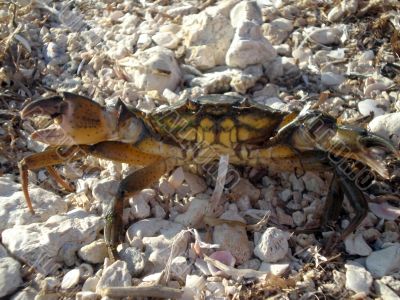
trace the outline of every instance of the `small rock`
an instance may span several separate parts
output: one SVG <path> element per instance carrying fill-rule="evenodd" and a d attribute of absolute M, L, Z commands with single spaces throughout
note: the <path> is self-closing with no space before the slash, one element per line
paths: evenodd
<path fill-rule="evenodd" d="M 187 231 L 183 231 L 178 233 L 173 237 L 169 239 L 164 236 L 160 235 L 155 237 L 147 237 L 142 239 L 146 249 L 145 254 L 149 262 L 153 263 L 154 269 L 153 271 L 158 272 L 163 270 L 168 262 L 170 258 L 172 249 L 174 256 L 179 256 L 183 255 L 187 249 L 189 239 L 190 235 Z"/>
<path fill-rule="evenodd" d="M 245 262 L 237 267 L 239 269 L 249 269 L 258 270 L 260 268 L 261 262 L 259 259 L 255 258 L 251 259 L 246 262 Z"/>
<path fill-rule="evenodd" d="M 168 181 L 173 187 L 175 189 L 179 188 L 182 184 L 185 178 L 184 172 L 182 168 L 183 167 L 179 167 L 174 170 L 174 171 L 170 176 L 168 179 Z"/>
<path fill-rule="evenodd" d="M 321 75 L 321 83 L 329 87 L 334 86 L 338 86 L 345 81 L 346 78 L 343 75 L 334 73 L 332 72 L 322 72 Z"/>
<path fill-rule="evenodd" d="M 250 200 L 248 196 L 243 196 L 239 198 L 239 199 L 236 203 L 240 211 L 247 211 L 251 209 L 252 208 Z"/>
<path fill-rule="evenodd" d="M 8 253 L 5 247 L 1 244 L 0 245 L 0 258 L 8 257 Z"/>
<path fill-rule="evenodd" d="M 175 191 L 174 187 L 170 184 L 166 178 L 161 178 L 161 180 L 159 182 L 159 189 L 161 193 L 165 196 L 172 196 L 175 192 Z"/>
<path fill-rule="evenodd" d="M 264 33 L 267 37 L 270 42 L 274 45 L 279 45 L 283 43 L 288 37 L 290 33 L 293 29 L 293 25 L 291 21 L 283 18 L 277 18 L 270 22 L 271 23 L 266 23 L 262 25 L 263 31 Z"/>
<path fill-rule="evenodd" d="M 120 183 L 118 180 L 111 180 L 106 178 L 98 181 L 94 184 L 92 191 L 93 197 L 102 204 L 103 210 L 105 212 L 114 197 L 117 193 L 118 188 Z"/>
<path fill-rule="evenodd" d="M 26 288 L 21 291 L 20 291 L 13 295 L 10 299 L 13 300 L 31 300 L 35 299 L 36 300 L 35 296 L 39 295 L 38 294 L 38 291 L 31 287 L 26 287 Z"/>
<path fill-rule="evenodd" d="M 156 34 L 152 36 L 153 41 L 158 45 L 172 50 L 177 48 L 179 44 L 180 40 L 174 33 L 170 32 L 157 32 Z"/>
<path fill-rule="evenodd" d="M 304 183 L 302 179 L 302 178 L 297 177 L 296 174 L 292 173 L 289 176 L 289 182 L 291 183 L 292 189 L 296 191 L 303 192 L 305 188 Z"/>
<path fill-rule="evenodd" d="M 238 67 L 243 69 L 250 65 L 265 63 L 274 59 L 277 55 L 275 50 L 268 40 L 262 36 L 261 29 L 259 25 L 253 22 L 244 21 L 237 29 L 233 40 L 226 54 L 226 64 L 231 67 Z"/>
<path fill-rule="evenodd" d="M 398 300 L 400 299 L 399 295 L 390 288 L 380 280 L 375 280 L 374 285 L 374 287 L 381 299 L 386 300 Z"/>
<path fill-rule="evenodd" d="M 133 285 L 131 281 L 132 279 L 127 266 L 126 262 L 118 260 L 109 266 L 104 269 L 101 278 L 100 278 L 96 288 L 96 293 L 102 294 L 101 293 L 102 290 L 108 287 L 125 287 Z"/>
<path fill-rule="evenodd" d="M 263 262 L 262 263 L 258 271 L 267 272 L 276 276 L 281 276 L 287 272 L 290 266 L 290 264 L 288 263 L 275 263 L 275 264 Z"/>
<path fill-rule="evenodd" d="M 363 233 L 359 233 L 355 234 L 352 234 L 347 237 L 344 242 L 346 248 L 346 252 L 352 255 L 356 254 L 357 255 L 363 256 L 367 256 L 371 254 L 372 253 L 372 249 L 371 248 L 366 242 L 363 237 Z"/>
<path fill-rule="evenodd" d="M 209 204 L 207 199 L 193 197 L 191 198 L 190 199 L 190 203 L 188 208 L 187 211 L 182 214 L 177 215 L 174 221 L 177 223 L 184 225 L 186 227 L 195 227 L 201 223 L 205 214 Z"/>
<path fill-rule="evenodd" d="M 225 224 L 215 226 L 213 234 L 213 243 L 220 245 L 220 249 L 225 250 L 231 253 L 236 260 L 239 265 L 250 259 L 252 251 L 245 227 L 239 226 L 233 226 Z M 245 223 L 245 220 L 232 210 L 228 210 L 219 217 L 224 220 L 228 220 L 239 221 Z"/>
<path fill-rule="evenodd" d="M 382 233 L 381 238 L 383 243 L 394 243 L 400 240 L 399 238 L 400 236 L 399 232 L 391 231 L 386 231 Z"/>
<path fill-rule="evenodd" d="M 128 241 L 132 241 L 136 237 L 142 238 L 145 237 L 151 237 L 162 234 L 161 235 L 167 238 L 171 238 L 175 236 L 178 232 L 182 231 L 184 227 L 180 224 L 176 223 L 166 220 L 153 218 L 148 218 L 150 219 L 141 220 L 131 225 L 128 229 L 126 235 Z"/>
<path fill-rule="evenodd" d="M 374 278 L 379 278 L 386 275 L 389 275 L 400 270 L 400 243 L 395 243 L 395 244 L 386 248 L 373 252 L 367 257 L 366 262 L 366 266 L 369 272 L 372 274 Z"/>
<path fill-rule="evenodd" d="M 242 23 L 245 21 L 252 21 L 260 25 L 262 24 L 262 15 L 261 11 L 259 7 L 255 1 L 240 1 L 239 3 L 234 6 L 230 13 L 230 17 L 232 26 L 236 29 Z"/>
<path fill-rule="evenodd" d="M 374 117 L 375 117 L 386 114 L 385 113 L 385 112 L 382 108 L 378 107 L 379 103 L 376 101 L 372 99 L 366 99 L 359 102 L 358 103 L 358 109 L 362 115 L 367 116 L 369 116 L 372 112 Z"/>
<path fill-rule="evenodd" d="M 210 69 L 218 65 L 225 65 L 225 55 L 231 42 L 234 32 L 233 27 L 231 26 L 229 18 L 221 13 L 214 13 L 207 11 L 203 11 L 198 14 L 193 14 L 188 16 L 184 16 L 182 22 L 182 29 L 180 33 L 183 39 L 183 45 L 187 48 L 186 61 L 189 64 L 201 70 Z"/>
<path fill-rule="evenodd" d="M 61 289 L 68 290 L 66 289 L 70 289 L 76 286 L 78 283 L 80 279 L 81 274 L 80 269 L 76 268 L 77 269 L 73 269 L 67 272 L 64 276 L 61 283 Z"/>
<path fill-rule="evenodd" d="M 316 42 L 325 45 L 338 44 L 340 43 L 341 31 L 335 28 L 326 27 L 324 28 L 311 28 L 312 32 L 309 35 L 310 38 Z"/>
<path fill-rule="evenodd" d="M 292 215 L 293 221 L 296 225 L 296 226 L 300 226 L 304 225 L 305 220 L 305 216 L 303 212 L 299 211 L 295 211 Z"/>
<path fill-rule="evenodd" d="M 100 295 L 90 291 L 82 291 L 77 293 L 76 294 L 76 300 L 98 300 L 102 297 Z"/>
<path fill-rule="evenodd" d="M 181 79 L 181 72 L 178 64 L 172 51 L 168 49 L 158 46 L 156 46 L 142 51 L 140 50 L 135 53 L 134 56 L 128 57 L 118 60 L 117 64 L 126 72 L 128 81 L 133 82 L 136 87 L 140 90 L 147 91 L 157 90 L 162 95 L 163 90 L 167 88 L 172 91 L 174 91 Z"/>
<path fill-rule="evenodd" d="M 189 186 L 192 194 L 195 195 L 199 193 L 201 193 L 207 190 L 207 185 L 202 177 L 199 176 L 188 172 L 184 172 L 185 181 Z"/>
<path fill-rule="evenodd" d="M 231 70 L 226 70 L 222 71 L 208 73 L 205 73 L 203 76 L 194 78 L 191 82 L 191 86 L 198 86 L 204 89 L 206 93 L 223 93 L 228 92 L 231 88 L 230 84 L 232 80 L 233 74 Z"/>
<path fill-rule="evenodd" d="M 400 143 L 400 111 L 395 113 L 391 113 L 380 116 L 375 118 L 369 123 L 368 127 L 369 131 L 390 139 L 396 144 L 396 145 Z"/>
<path fill-rule="evenodd" d="M 23 283 L 20 271 L 21 266 L 19 262 L 10 257 L 0 258 L 0 297 L 3 297 L 9 295 L 14 292 L 17 288 L 23 284 Z"/>
<path fill-rule="evenodd" d="M 119 253 L 121 259 L 127 263 L 127 267 L 130 273 L 133 277 L 136 277 L 141 274 L 145 266 L 145 261 L 142 254 L 138 249 L 130 247 L 129 247 L 122 249 Z"/>
<path fill-rule="evenodd" d="M 344 16 L 348 16 L 355 13 L 357 11 L 358 5 L 359 0 L 350 0 L 348 1 L 344 1 L 339 4 L 338 4 L 331 9 L 328 14 L 327 17 L 330 22 L 334 22 L 339 20 L 343 18 Z"/>
<path fill-rule="evenodd" d="M 243 196 L 247 196 L 249 197 L 251 202 L 254 202 L 258 200 L 260 196 L 261 192 L 261 191 L 254 186 L 248 179 L 245 179 L 241 178 L 237 184 L 232 188 L 232 194 L 239 199 L 239 198 Z"/>
<path fill-rule="evenodd" d="M 235 70 L 232 74 L 232 78 L 230 84 L 230 85 L 233 89 L 235 91 L 239 93 L 246 93 L 246 91 L 254 86 L 259 79 L 263 76 L 263 72 L 262 67 L 261 65 L 251 65 L 242 70 Z"/>
<path fill-rule="evenodd" d="M 89 243 L 94 240 L 100 230 L 103 226 L 103 219 L 97 216 L 91 215 L 84 211 L 80 210 L 73 210 L 63 215 L 55 215 L 50 218 L 44 223 L 36 223 L 28 225 L 17 225 L 12 228 L 4 230 L 2 233 L 3 242 L 12 254 L 26 261 L 33 266 L 43 274 L 51 274 L 58 271 L 60 258 L 60 250 L 66 243 L 77 249 L 83 243 Z"/>
<path fill-rule="evenodd" d="M 279 224 L 293 226 L 294 224 L 294 222 L 291 216 L 286 213 L 281 207 L 276 207 L 276 213 L 278 220 L 278 222 Z"/>
<path fill-rule="evenodd" d="M 97 276 L 94 276 L 87 278 L 82 287 L 82 291 L 87 291 L 94 292 L 96 291 L 96 287 L 100 278 Z"/>
<path fill-rule="evenodd" d="M 345 264 L 346 272 L 346 288 L 351 290 L 357 293 L 364 293 L 368 296 L 373 280 L 371 275 L 364 267 L 357 263 L 353 261 L 349 261 Z"/>
<path fill-rule="evenodd" d="M 151 213 L 151 209 L 149 203 L 148 205 L 148 200 L 139 193 L 139 194 L 133 197 L 131 201 L 129 201 L 131 206 L 131 211 L 133 215 L 136 219 L 143 219 L 149 217 Z"/>
<path fill-rule="evenodd" d="M 273 263 L 285 257 L 288 252 L 289 247 L 288 244 L 289 234 L 281 230 L 274 227 L 270 227 L 263 233 L 254 250 L 254 254 L 258 257 L 265 262 L 269 262 Z"/>
<path fill-rule="evenodd" d="M 2 176 L 0 179 L 0 232 L 17 224 L 20 225 L 46 221 L 50 217 L 56 214 L 67 212 L 67 203 L 60 197 L 55 194 L 30 184 L 29 187 L 29 192 L 32 202 L 33 207 L 36 213 L 32 215 L 27 208 L 24 195 L 23 196 L 21 185 L 14 182 L 10 176 Z"/>
<path fill-rule="evenodd" d="M 317 174 L 310 172 L 306 172 L 306 174 L 302 178 L 305 184 L 307 191 L 314 192 L 320 195 L 323 194 L 326 189 L 326 186 L 324 182 Z"/>
<path fill-rule="evenodd" d="M 61 283 L 59 278 L 55 277 L 51 276 L 53 277 L 48 277 L 44 278 L 40 284 L 40 286 L 41 290 L 50 291 L 54 291 L 59 287 Z"/>
<path fill-rule="evenodd" d="M 292 195 L 292 191 L 289 189 L 285 189 L 279 194 L 282 201 L 287 202 L 288 202 Z"/>
<path fill-rule="evenodd" d="M 177 256 L 172 260 L 171 265 L 171 272 L 174 279 L 183 281 L 185 280 L 187 275 L 191 274 L 191 265 L 184 256 Z"/>
<path fill-rule="evenodd" d="M 104 240 L 97 240 L 95 241 L 82 247 L 78 252 L 79 257 L 85 261 L 89 262 L 94 264 L 103 263 L 105 258 L 109 255 L 108 254 L 107 246 Z"/>
<path fill-rule="evenodd" d="M 137 45 L 138 49 L 139 49 L 143 50 L 148 48 L 151 44 L 152 43 L 152 39 L 150 35 L 148 34 L 140 34 L 138 38 Z"/>
<path fill-rule="evenodd" d="M 364 93 L 365 97 L 371 98 L 375 97 L 373 96 L 379 94 L 383 91 L 385 91 L 388 89 L 388 85 L 382 82 L 372 82 L 370 83 L 366 83 L 365 87 L 364 88 Z"/>

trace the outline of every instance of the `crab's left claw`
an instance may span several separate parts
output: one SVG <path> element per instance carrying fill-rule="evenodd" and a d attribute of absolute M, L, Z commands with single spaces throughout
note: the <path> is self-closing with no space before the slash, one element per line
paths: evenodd
<path fill-rule="evenodd" d="M 335 119 L 323 113 L 314 111 L 310 111 L 293 122 L 296 128 L 297 128 L 292 135 L 292 143 L 298 149 L 303 151 L 316 149 L 324 151 L 332 158 L 332 162 L 336 164 L 343 159 L 351 159 L 362 162 L 376 172 L 385 179 L 389 179 L 390 175 L 387 166 L 380 155 L 383 151 L 386 155 L 390 155 L 395 159 L 400 159 L 400 151 L 387 139 L 370 132 L 364 129 L 337 124 Z"/>
<path fill-rule="evenodd" d="M 367 165 L 385 179 L 389 179 L 390 175 L 388 171 L 387 166 L 384 162 L 381 155 L 382 151 L 386 155 L 390 155 L 395 159 L 400 159 L 400 151 L 387 139 L 362 129 L 344 126 L 339 126 L 335 134 L 330 142 L 332 152 L 337 155 L 357 160 Z"/>
<path fill-rule="evenodd" d="M 43 115 L 51 117 L 54 122 L 50 127 L 43 129 L 37 130 L 32 134 L 32 138 L 36 140 L 53 146 L 62 145 L 69 145 L 84 144 L 88 145 L 112 139 L 115 134 L 117 123 L 117 118 L 115 114 L 106 110 L 97 103 L 87 98 L 73 94 L 64 92 L 61 95 L 35 101 L 28 104 L 21 112 L 21 117 L 26 118 L 35 115 Z"/>

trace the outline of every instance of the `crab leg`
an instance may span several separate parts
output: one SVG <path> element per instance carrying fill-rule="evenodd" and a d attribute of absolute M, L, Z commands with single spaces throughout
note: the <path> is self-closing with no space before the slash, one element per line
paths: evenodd
<path fill-rule="evenodd" d="M 330 224 L 338 219 L 344 198 L 343 190 L 338 179 L 338 175 L 334 171 L 334 175 L 331 181 L 323 210 L 324 212 L 324 217 L 321 225 L 324 226 L 330 225 Z"/>
<path fill-rule="evenodd" d="M 351 220 L 349 225 L 342 232 L 340 238 L 343 239 L 353 232 L 366 216 L 368 212 L 368 203 L 362 191 L 357 187 L 355 183 L 351 180 L 343 173 L 341 169 L 335 167 L 335 172 L 337 173 L 340 186 L 349 201 L 351 206 L 355 209 L 355 217 Z"/>
<path fill-rule="evenodd" d="M 66 190 L 69 192 L 73 192 L 74 190 L 74 189 L 73 185 L 72 185 L 61 177 L 58 173 L 53 166 L 47 166 L 46 169 L 49 173 L 55 180 L 58 183 Z"/>
<path fill-rule="evenodd" d="M 105 237 L 106 243 L 108 244 L 111 256 L 115 258 L 116 254 L 116 246 L 120 240 L 120 236 L 123 225 L 122 220 L 124 198 L 131 196 L 135 193 L 147 187 L 158 180 L 161 176 L 172 169 L 176 164 L 175 159 L 167 159 L 167 160 L 160 158 L 160 159 L 141 169 L 135 171 L 122 180 L 119 186 L 118 191 L 112 202 L 110 209 L 106 214 Z"/>
<path fill-rule="evenodd" d="M 36 153 L 22 159 L 19 164 L 20 173 L 22 189 L 24 194 L 25 199 L 27 203 L 28 207 L 32 214 L 34 214 L 34 211 L 29 194 L 28 187 L 28 170 L 38 169 L 46 166 L 49 172 L 60 185 L 69 189 L 70 185 L 63 180 L 56 172 L 51 166 L 64 162 L 68 160 L 74 160 L 78 159 L 82 156 L 83 152 L 79 152 L 80 148 L 79 146 L 71 146 L 66 149 L 62 149 L 61 147 L 56 148 L 52 148 L 40 153 Z"/>

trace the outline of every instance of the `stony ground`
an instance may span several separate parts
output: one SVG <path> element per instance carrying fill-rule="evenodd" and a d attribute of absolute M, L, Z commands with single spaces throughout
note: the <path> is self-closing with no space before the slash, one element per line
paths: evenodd
<path fill-rule="evenodd" d="M 391 139 L 398 148 L 400 141 L 400 30 L 398 1 L 383 0 L 313 1 L 268 0 L 250 1 L 183 1 L 78 1 L 15 0 L 0 3 L 0 227 L 2 244 L 0 248 L 0 297 L 7 299 L 116 299 L 126 296 L 147 295 L 163 298 L 206 299 L 400 299 L 400 275 L 399 186 L 399 163 L 393 162 L 391 182 L 377 178 L 366 192 L 371 201 L 369 214 L 357 230 L 344 242 L 327 249 L 327 244 L 333 232 L 310 234 L 290 234 L 291 230 L 313 224 L 320 215 L 332 175 L 313 173 L 298 174 L 230 167 L 226 176 L 215 168 L 195 171 L 179 168 L 162 178 L 159 183 L 131 198 L 123 211 L 126 230 L 125 243 L 118 247 L 121 260 L 113 262 L 108 259 L 102 231 L 104 223 L 102 216 L 116 191 L 119 181 L 133 169 L 128 166 L 89 158 L 57 167 L 60 174 L 75 186 L 75 193 L 64 192 L 49 176 L 45 170 L 30 171 L 30 191 L 36 214 L 31 216 L 26 206 L 19 181 L 18 161 L 27 155 L 43 150 L 47 146 L 29 138 L 34 129 L 46 126 L 50 120 L 40 117 L 22 121 L 18 113 L 26 102 L 64 90 L 88 96 L 103 105 L 112 106 L 119 98 L 145 111 L 201 95 L 218 93 L 248 96 L 260 103 L 285 111 L 299 110 L 309 106 L 325 111 L 346 124 L 356 124 Z M 345 228 L 355 213 L 346 201 L 335 231 Z M 217 218 L 206 215 L 210 205 L 217 199 L 223 204 L 222 214 Z M 218 176 L 227 183 L 224 190 L 215 182 Z M 226 161 L 220 160 L 221 171 Z"/>

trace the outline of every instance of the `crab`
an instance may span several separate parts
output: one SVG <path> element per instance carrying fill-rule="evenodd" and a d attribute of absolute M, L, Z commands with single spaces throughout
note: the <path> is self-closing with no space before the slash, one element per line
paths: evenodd
<path fill-rule="evenodd" d="M 151 113 L 145 113 L 119 100 L 115 107 L 104 107 L 91 99 L 78 95 L 64 92 L 55 96 L 34 101 L 25 106 L 21 113 L 23 119 L 37 114 L 49 116 L 55 121 L 50 127 L 34 131 L 31 138 L 49 145 L 45 151 L 27 156 L 19 163 L 23 193 L 30 211 L 34 213 L 28 189 L 28 170 L 45 167 L 58 183 L 67 190 L 72 190 L 72 186 L 57 173 L 53 166 L 82 158 L 88 155 L 141 167 L 123 179 L 105 217 L 105 240 L 113 252 L 120 240 L 123 225 L 122 218 L 124 199 L 156 182 L 161 176 L 178 166 L 209 163 L 216 160 L 222 155 L 228 155 L 231 164 L 269 168 L 278 171 L 329 171 L 333 173 L 320 224 L 311 230 L 325 227 L 337 219 L 345 196 L 356 213 L 354 217 L 340 235 L 344 238 L 356 229 L 368 212 L 368 205 L 364 190 L 376 174 L 385 179 L 391 177 L 385 163 L 377 158 L 378 153 L 396 159 L 400 158 L 400 151 L 388 140 L 364 129 L 341 125 L 332 117 L 320 111 L 310 110 L 303 112 L 282 112 L 259 104 L 247 98 L 223 95 L 208 95 L 182 102 L 170 107 L 160 108 Z"/>

